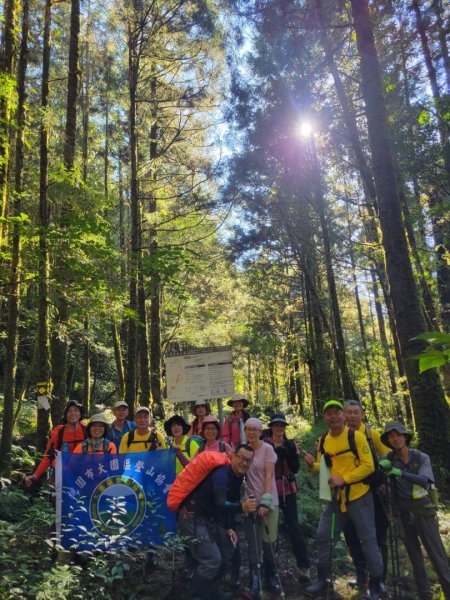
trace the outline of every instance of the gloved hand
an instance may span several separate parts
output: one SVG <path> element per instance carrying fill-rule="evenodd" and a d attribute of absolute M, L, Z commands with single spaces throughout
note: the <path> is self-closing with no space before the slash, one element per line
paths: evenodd
<path fill-rule="evenodd" d="M 383 459 L 379 461 L 378 465 L 381 471 L 386 474 L 389 471 L 393 468 L 392 465 L 391 461 L 388 459 Z"/>
<path fill-rule="evenodd" d="M 260 507 L 266 508 L 270 511 L 274 509 L 272 495 L 269 493 L 265 493 L 261 496 L 260 503 Z"/>
<path fill-rule="evenodd" d="M 384 473 L 388 476 L 402 477 L 402 471 L 398 468 L 392 467 L 392 469 L 388 472 Z"/>

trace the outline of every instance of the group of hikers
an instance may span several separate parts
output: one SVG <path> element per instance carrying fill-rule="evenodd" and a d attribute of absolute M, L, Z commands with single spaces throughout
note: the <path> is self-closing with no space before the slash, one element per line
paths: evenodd
<path fill-rule="evenodd" d="M 300 451 L 295 441 L 286 436 L 288 421 L 283 413 L 273 414 L 266 428 L 246 411 L 250 401 L 236 393 L 228 402 L 231 411 L 221 424 L 206 401 L 200 399 L 191 406 L 193 421 L 189 424 L 182 415 L 174 415 L 164 422 L 165 433 L 176 453 L 176 478 L 169 493 L 168 506 L 177 512 L 177 528 L 185 546 L 189 588 L 185 597 L 194 600 L 225 600 L 233 598 L 241 587 L 242 535 L 247 540 L 249 579 L 242 595 L 249 600 L 259 600 L 264 589 L 284 597 L 277 557 L 278 524 L 280 509 L 295 559 L 300 592 L 310 597 L 325 597 L 332 589 L 333 549 L 342 531 L 355 567 L 356 579 L 349 584 L 366 591 L 368 600 L 382 598 L 387 592 L 386 583 L 389 553 L 397 587 L 400 583 L 400 572 L 395 573 L 398 534 L 403 542 L 411 563 L 420 600 L 432 600 L 433 595 L 426 571 L 421 546 L 425 548 L 439 580 L 445 599 L 450 600 L 450 567 L 438 528 L 434 479 L 429 456 L 409 446 L 413 436 L 400 421 L 387 422 L 382 434 L 364 422 L 363 406 L 357 401 L 330 400 L 324 404 L 323 415 L 327 430 L 318 440 L 315 455 Z M 86 427 L 82 424 L 84 407 L 71 400 L 65 408 L 62 424 L 53 429 L 43 458 L 33 474 L 24 478 L 27 488 L 41 478 L 54 463 L 57 450 L 79 453 L 118 453 L 153 451 L 167 447 L 163 436 L 152 427 L 149 407 L 136 408 L 134 422 L 128 420 L 129 408 L 125 401 L 116 402 L 113 408 L 114 421 L 110 424 L 102 413 L 92 416 Z M 296 478 L 302 454 L 308 470 L 319 475 L 319 494 L 325 505 L 317 528 L 317 579 L 311 583 L 310 560 L 299 522 Z M 157 556 L 153 551 L 153 565 L 157 567 Z"/>

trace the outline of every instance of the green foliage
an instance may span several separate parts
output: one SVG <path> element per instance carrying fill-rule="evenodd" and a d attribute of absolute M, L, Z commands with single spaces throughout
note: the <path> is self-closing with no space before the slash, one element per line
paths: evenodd
<path fill-rule="evenodd" d="M 422 353 L 414 355 L 410 357 L 419 360 L 419 369 L 421 373 L 433 368 L 438 368 L 450 362 L 450 334 L 439 332 L 425 332 L 413 339 L 426 341 L 429 345 Z"/>

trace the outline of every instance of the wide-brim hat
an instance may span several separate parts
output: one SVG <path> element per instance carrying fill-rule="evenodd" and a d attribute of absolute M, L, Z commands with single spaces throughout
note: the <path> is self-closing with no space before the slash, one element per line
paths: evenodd
<path fill-rule="evenodd" d="M 233 407 L 234 402 L 241 401 L 243 404 L 244 408 L 248 406 L 249 404 L 249 400 L 245 398 L 246 397 L 241 394 L 233 394 L 233 396 L 228 400 L 227 405 L 231 407 Z"/>
<path fill-rule="evenodd" d="M 89 422 L 86 428 L 89 437 L 90 435 L 90 430 L 92 425 L 96 423 L 100 423 L 100 424 L 104 425 L 104 431 L 106 432 L 108 429 L 109 424 L 108 423 L 106 417 L 102 414 L 97 414 L 90 417 Z"/>
<path fill-rule="evenodd" d="M 195 411 L 196 407 L 201 406 L 205 406 L 206 410 L 206 416 L 210 415 L 211 411 L 210 405 L 204 400 L 197 400 L 190 408 L 190 412 L 195 416 L 196 416 L 196 412 Z"/>
<path fill-rule="evenodd" d="M 270 426 L 274 424 L 280 424 L 289 425 L 289 424 L 286 420 L 285 415 L 282 413 L 275 413 L 271 418 L 269 425 Z"/>
<path fill-rule="evenodd" d="M 388 434 L 392 431 L 397 431 L 397 433 L 405 435 L 407 440 L 408 446 L 412 438 L 412 433 L 407 430 L 403 423 L 399 421 L 390 421 L 385 424 L 384 432 L 381 434 L 380 438 L 383 444 L 391 448 L 392 448 L 388 441 Z"/>
<path fill-rule="evenodd" d="M 201 432 L 202 430 L 202 434 L 204 437 L 204 429 L 207 424 L 213 424 L 216 426 L 218 433 L 217 437 L 218 439 L 221 437 L 222 429 L 220 423 L 220 422 L 216 417 L 212 416 L 207 416 L 203 419 L 202 423 L 202 427 Z"/>
<path fill-rule="evenodd" d="M 174 415 L 164 422 L 164 430 L 168 436 L 173 436 L 171 429 L 172 425 L 175 423 L 182 425 L 183 429 L 183 435 L 186 435 L 190 429 L 190 426 L 184 419 L 181 415 Z"/>

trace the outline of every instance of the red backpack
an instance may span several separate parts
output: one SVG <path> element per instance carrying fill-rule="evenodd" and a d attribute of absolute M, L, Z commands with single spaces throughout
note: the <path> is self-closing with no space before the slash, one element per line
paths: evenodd
<path fill-rule="evenodd" d="M 167 499 L 167 505 L 170 510 L 174 512 L 178 511 L 182 503 L 187 497 L 206 477 L 210 473 L 218 467 L 228 465 L 230 461 L 226 454 L 219 452 L 201 452 L 195 456 L 193 460 L 177 476 L 169 491 Z"/>

